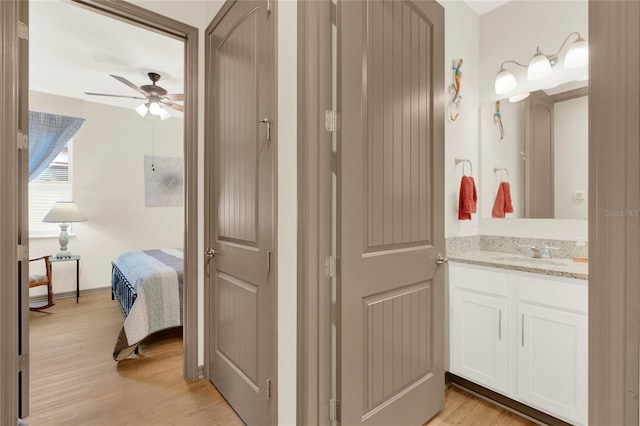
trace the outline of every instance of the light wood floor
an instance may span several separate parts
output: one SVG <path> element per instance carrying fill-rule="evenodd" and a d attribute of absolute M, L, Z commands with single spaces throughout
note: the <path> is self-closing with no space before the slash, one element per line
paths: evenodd
<path fill-rule="evenodd" d="M 207 426 L 212 425 L 242 425 L 243 423 L 211 384 L 207 380 L 185 381 L 182 377 L 182 340 L 180 331 L 170 331 L 145 344 L 139 356 L 117 363 L 112 358 L 113 347 L 123 321 L 122 313 L 108 293 L 81 296 L 79 305 L 72 299 L 57 300 L 55 306 L 41 313 L 30 312 L 31 350 L 31 414 L 27 420 L 30 426 L 85 425 L 152 425 L 156 426 L 181 425 Z M 446 404 L 444 410 L 430 422 L 429 426 L 452 425 L 468 426 L 519 425 L 534 425 L 528 421 L 459 389 L 451 387 L 446 390 Z"/>
<path fill-rule="evenodd" d="M 536 424 L 511 412 L 475 396 L 463 390 L 453 386 L 449 386 L 446 390 L 445 397 L 445 406 L 443 410 L 426 425 L 431 426 L 453 425 L 468 426 L 505 426 L 510 425 L 531 426 L 535 426 Z"/>
<path fill-rule="evenodd" d="M 81 296 L 79 305 L 74 299 L 58 299 L 55 306 L 41 313 L 30 312 L 31 350 L 31 414 L 27 420 L 30 426 L 83 425 L 243 425 L 241 421 L 212 385 L 207 380 L 185 381 L 182 376 L 182 340 L 180 331 L 165 333 L 164 339 L 147 343 L 139 356 L 117 363 L 112 358 L 113 347 L 123 323 L 123 316 L 116 302 L 110 300 L 110 292 Z"/>

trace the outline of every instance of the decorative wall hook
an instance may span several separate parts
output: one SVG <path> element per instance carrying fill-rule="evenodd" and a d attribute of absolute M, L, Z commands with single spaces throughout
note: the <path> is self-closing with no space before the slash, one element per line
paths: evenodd
<path fill-rule="evenodd" d="M 461 102 L 462 96 L 460 95 L 461 81 L 462 78 L 461 67 L 463 63 L 462 57 L 461 59 L 452 61 L 453 78 L 453 82 L 448 88 L 448 93 L 451 97 L 449 104 L 449 114 L 452 121 L 456 120 L 460 114 L 458 111 L 454 116 L 452 110 L 455 107 L 456 110 L 460 110 L 461 106 Z"/>
<path fill-rule="evenodd" d="M 502 121 L 500 107 L 501 109 L 501 101 L 497 100 L 495 104 L 495 112 L 493 118 L 494 125 L 497 125 L 499 129 L 500 139 L 501 140 L 503 140 L 504 136 L 504 129 Z"/>

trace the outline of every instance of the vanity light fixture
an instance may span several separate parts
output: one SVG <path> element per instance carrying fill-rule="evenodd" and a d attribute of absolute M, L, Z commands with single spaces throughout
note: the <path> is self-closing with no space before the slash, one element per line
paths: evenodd
<path fill-rule="evenodd" d="M 495 88 L 496 94 L 504 94 L 509 92 L 517 87 L 517 81 L 512 73 L 504 68 L 504 64 L 511 63 L 527 68 L 527 79 L 532 81 L 546 78 L 552 73 L 552 69 L 559 61 L 558 56 L 568 42 L 572 37 L 577 36 L 569 48 L 564 59 L 564 67 L 569 69 L 582 67 L 587 65 L 588 61 L 588 45 L 578 32 L 571 32 L 565 39 L 556 53 L 549 55 L 544 54 L 538 46 L 536 52 L 527 66 L 512 60 L 505 61 L 501 65 L 500 70 L 495 79 Z"/>

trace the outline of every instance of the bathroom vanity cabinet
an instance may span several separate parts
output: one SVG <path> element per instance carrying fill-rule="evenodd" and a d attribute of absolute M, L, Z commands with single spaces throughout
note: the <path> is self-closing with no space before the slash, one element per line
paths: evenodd
<path fill-rule="evenodd" d="M 449 309 L 450 371 L 454 374 L 570 423 L 581 425 L 587 425 L 588 383 L 588 281 L 490 267 L 449 262 Z"/>

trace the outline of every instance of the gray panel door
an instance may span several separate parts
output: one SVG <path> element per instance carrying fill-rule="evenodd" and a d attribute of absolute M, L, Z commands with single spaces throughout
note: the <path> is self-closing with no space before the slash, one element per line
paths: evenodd
<path fill-rule="evenodd" d="M 554 104 L 553 99 L 541 91 L 533 92 L 526 101 L 525 108 L 525 218 L 554 218 Z"/>
<path fill-rule="evenodd" d="M 341 60 L 339 91 L 341 122 L 339 153 L 339 250 L 340 264 L 339 287 L 340 301 L 339 396 L 343 424 L 422 425 L 440 410 L 444 403 L 444 268 L 436 265 L 437 254 L 444 253 L 444 192 L 443 187 L 444 127 L 444 9 L 433 0 L 391 1 L 341 1 L 339 17 Z"/>
<path fill-rule="evenodd" d="M 246 423 L 252 425 L 271 423 L 270 381 L 274 380 L 274 314 L 273 273 L 269 264 L 273 247 L 273 206 L 275 135 L 269 125 L 274 116 L 274 81 L 273 20 L 265 1 L 240 1 L 233 4 L 209 35 L 209 46 L 206 72 L 211 83 L 207 111 L 208 143 L 213 152 L 209 181 L 206 190 L 212 193 L 210 206 L 209 241 L 216 253 L 208 266 L 209 304 L 209 378 Z"/>

